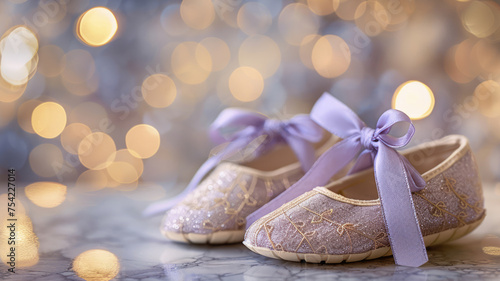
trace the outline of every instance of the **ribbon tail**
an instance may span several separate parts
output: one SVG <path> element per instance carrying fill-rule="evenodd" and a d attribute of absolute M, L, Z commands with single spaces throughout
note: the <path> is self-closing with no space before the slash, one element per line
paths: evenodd
<path fill-rule="evenodd" d="M 373 157 L 372 152 L 368 150 L 364 150 L 359 156 L 355 163 L 348 173 L 350 175 L 361 171 L 371 167 L 373 166 Z"/>
<path fill-rule="evenodd" d="M 381 144 L 378 149 L 374 162 L 375 178 L 380 199 L 384 218 L 390 243 L 395 261 L 399 265 L 417 267 L 427 262 L 428 258 L 419 223 L 416 214 L 410 189 L 410 185 L 407 172 L 404 161 L 400 158 L 398 153 L 385 145 Z"/>
<path fill-rule="evenodd" d="M 220 162 L 222 157 L 218 155 L 215 155 L 205 161 L 195 174 L 185 189 L 181 193 L 177 195 L 172 198 L 158 202 L 153 203 L 148 206 L 143 212 L 143 216 L 147 217 L 156 215 L 163 212 L 167 211 L 179 202 L 193 190 L 195 189 L 208 172 L 209 172 Z"/>
<path fill-rule="evenodd" d="M 290 147 L 294 152 L 298 159 L 301 164 L 303 171 L 306 172 L 311 168 L 314 163 L 315 159 L 315 151 L 313 147 L 310 143 L 305 140 L 292 137 L 288 136 L 284 136 L 286 141 Z"/>
<path fill-rule="evenodd" d="M 230 143 L 225 149 L 218 154 L 211 157 L 204 162 L 195 174 L 185 189 L 179 194 L 174 197 L 167 200 L 162 201 L 153 203 L 146 208 L 143 212 L 143 216 L 147 217 L 156 215 L 160 213 L 164 212 L 168 210 L 174 206 L 187 196 L 190 192 L 194 190 L 203 179 L 217 164 L 223 160 L 228 158 L 236 152 L 248 145 L 250 137 L 246 137 L 248 138 L 243 138 Z"/>
<path fill-rule="evenodd" d="M 282 206 L 284 204 L 318 186 L 324 185 L 337 173 L 345 166 L 354 159 L 360 148 L 360 144 L 352 138 L 347 138 L 336 144 L 320 156 L 318 159 L 303 177 L 293 185 L 269 202 L 248 216 L 247 217 L 246 228 L 260 218 Z"/>

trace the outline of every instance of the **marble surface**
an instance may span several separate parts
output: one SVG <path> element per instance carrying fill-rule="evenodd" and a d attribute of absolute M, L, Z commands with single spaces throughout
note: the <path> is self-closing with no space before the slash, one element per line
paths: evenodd
<path fill-rule="evenodd" d="M 253 253 L 240 244 L 217 246 L 184 245 L 165 240 L 158 231 L 160 217 L 144 219 L 139 213 L 148 204 L 118 192 L 104 191 L 85 193 L 69 190 L 65 202 L 56 208 L 46 209 L 34 205 L 24 199 L 33 223 L 33 228 L 40 242 L 38 264 L 26 268 L 18 269 L 15 274 L 7 273 L 7 266 L 0 264 L 0 278 L 7 280 L 83 280 L 73 271 L 72 261 L 82 252 L 92 249 L 104 249 L 113 253 L 118 257 L 120 269 L 115 280 L 307 280 L 328 279 L 341 280 L 500 280 L 500 248 L 490 248 L 489 254 L 485 254 L 484 247 L 500 247 L 500 188 L 486 188 L 487 217 L 481 226 L 468 236 L 445 245 L 429 248 L 429 262 L 420 268 L 395 267 L 391 257 L 369 261 L 331 265 L 286 262 L 267 258 Z"/>

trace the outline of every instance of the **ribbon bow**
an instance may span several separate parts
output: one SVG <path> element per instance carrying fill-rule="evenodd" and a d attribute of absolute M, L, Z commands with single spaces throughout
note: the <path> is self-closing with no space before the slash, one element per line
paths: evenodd
<path fill-rule="evenodd" d="M 425 246 L 414 207 L 411 192 L 421 190 L 425 187 L 425 181 L 407 159 L 399 154 L 395 149 L 405 146 L 411 139 L 415 131 L 414 127 L 409 117 L 402 112 L 394 109 L 388 110 L 382 114 L 378 121 L 375 129 L 367 127 L 353 111 L 328 93 L 324 93 L 314 106 L 310 118 L 327 130 L 343 139 L 321 155 L 308 172 L 299 181 L 268 203 L 247 217 L 247 227 L 261 217 L 317 186 L 323 186 L 339 171 L 361 153 L 350 172 L 354 172 L 368 167 L 373 163 L 376 184 L 381 203 L 385 223 L 396 264 L 410 266 L 420 266 L 428 260 Z M 406 122 L 410 125 L 406 134 L 399 138 L 389 135 L 392 126 L 401 122 Z"/>
<path fill-rule="evenodd" d="M 147 207 L 143 214 L 147 216 L 153 215 L 168 210 L 180 201 L 199 185 L 201 181 L 217 164 L 229 158 L 242 150 L 258 137 L 262 136 L 266 136 L 265 141 L 252 153 L 255 157 L 266 153 L 278 143 L 287 143 L 295 153 L 301 164 L 302 168 L 305 173 L 311 167 L 315 159 L 315 151 L 311 144 L 313 142 L 319 142 L 322 138 L 323 130 L 315 122 L 310 119 L 309 115 L 297 115 L 288 120 L 283 120 L 271 119 L 261 114 L 241 109 L 229 108 L 222 111 L 210 127 L 209 135 L 214 143 L 219 144 L 228 142 L 227 146 L 218 153 L 212 156 L 206 160 L 195 174 L 185 190 L 177 196 L 168 200 L 154 203 Z"/>

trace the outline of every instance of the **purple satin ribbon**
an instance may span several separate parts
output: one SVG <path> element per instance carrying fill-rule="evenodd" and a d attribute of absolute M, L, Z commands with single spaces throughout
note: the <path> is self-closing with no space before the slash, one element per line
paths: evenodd
<path fill-rule="evenodd" d="M 309 115 L 297 115 L 288 120 L 271 119 L 261 114 L 241 109 L 233 108 L 229 108 L 222 111 L 212 124 L 209 133 L 212 140 L 215 144 L 229 143 L 223 150 L 209 158 L 197 171 L 184 191 L 175 197 L 167 200 L 154 203 L 147 207 L 143 213 L 146 217 L 166 211 L 182 200 L 188 194 L 195 189 L 204 177 L 219 163 L 240 152 L 259 136 L 266 136 L 266 138 L 253 153 L 254 158 L 264 154 L 273 148 L 276 144 L 283 143 L 287 143 L 294 152 L 299 160 L 304 171 L 307 172 L 314 162 L 315 158 L 315 151 L 311 144 L 312 143 L 318 142 L 322 139 L 323 131 L 315 122 L 310 119 Z"/>
<path fill-rule="evenodd" d="M 394 149 L 404 147 L 411 139 L 415 131 L 414 127 L 409 117 L 402 112 L 394 109 L 388 110 L 382 114 L 378 121 L 375 129 L 369 128 L 351 109 L 328 93 L 324 93 L 316 103 L 311 113 L 310 118 L 327 130 L 343 139 L 321 155 L 308 172 L 295 184 L 268 203 L 247 217 L 247 228 L 259 218 L 275 210 L 286 203 L 318 186 L 324 186 L 338 172 L 349 163 L 362 151 L 350 172 L 355 172 L 369 167 L 373 164 L 376 184 L 381 203 L 386 228 L 396 264 L 417 267 L 425 263 L 428 259 L 425 246 L 414 207 L 411 192 L 422 190 L 426 184 L 424 180 L 415 168 L 402 156 Z M 410 125 L 406 134 L 399 138 L 389 135 L 392 126 L 403 121 Z"/>

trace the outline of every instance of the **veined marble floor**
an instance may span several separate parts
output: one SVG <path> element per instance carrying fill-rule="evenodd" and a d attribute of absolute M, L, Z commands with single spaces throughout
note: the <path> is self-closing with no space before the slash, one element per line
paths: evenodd
<path fill-rule="evenodd" d="M 369 261 L 331 265 L 286 262 L 260 256 L 248 250 L 241 244 L 214 246 L 185 245 L 167 241 L 161 235 L 158 229 L 161 217 L 144 219 L 139 214 L 147 204 L 117 192 L 101 191 L 90 193 L 73 192 L 70 188 L 66 200 L 58 207 L 51 209 L 40 208 L 23 199 L 29 210 L 35 233 L 38 237 L 40 243 L 38 264 L 25 268 L 17 269 L 15 274 L 7 273 L 7 266 L 2 263 L 0 267 L 0 278 L 6 280 L 82 280 L 76 274 L 72 265 L 74 259 L 82 252 L 93 249 L 104 249 L 115 254 L 119 261 L 119 273 L 114 280 L 297 280 L 301 279 L 308 280 L 324 279 L 335 280 L 403 280 L 407 281 L 420 280 L 500 280 L 500 193 L 497 188 L 485 188 L 487 216 L 482 225 L 471 234 L 454 242 L 440 246 L 429 248 L 430 262 L 419 268 L 395 267 L 392 257 Z"/>

